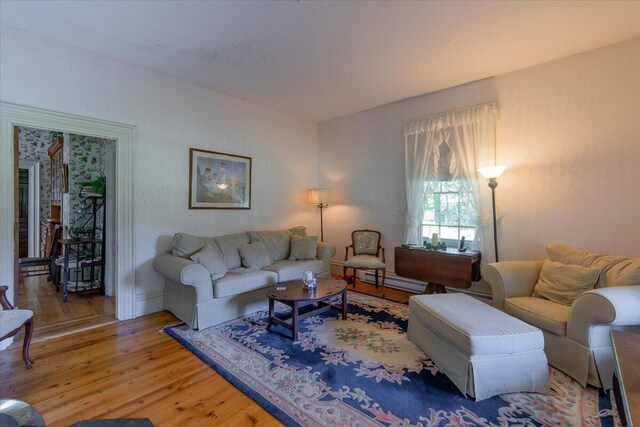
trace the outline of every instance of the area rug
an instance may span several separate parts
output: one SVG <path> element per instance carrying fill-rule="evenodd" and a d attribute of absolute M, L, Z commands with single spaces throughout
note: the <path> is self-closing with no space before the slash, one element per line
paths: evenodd
<path fill-rule="evenodd" d="M 425 354 L 406 338 L 409 306 L 349 291 L 348 319 L 343 321 L 335 311 L 304 319 L 297 342 L 289 338 L 290 332 L 279 326 L 267 329 L 267 312 L 260 312 L 200 331 L 193 331 L 182 325 L 166 328 L 165 331 L 287 426 L 401 426 L 405 427 L 466 426 L 612 426 L 618 423 L 617 413 L 612 406 L 610 396 L 592 387 L 583 388 L 568 376 L 550 367 L 551 394 L 518 393 L 506 394 L 477 402 L 464 396 Z M 283 317 L 290 308 L 276 303 L 276 314 Z"/>

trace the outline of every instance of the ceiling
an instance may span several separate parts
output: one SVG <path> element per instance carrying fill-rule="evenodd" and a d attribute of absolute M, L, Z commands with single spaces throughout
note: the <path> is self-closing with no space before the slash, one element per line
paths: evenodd
<path fill-rule="evenodd" d="M 0 22 L 142 67 L 169 76 L 319 122 L 361 111 L 395 101 L 535 65 L 640 36 L 640 1 L 438 1 L 408 2 L 243 1 L 233 2 L 187 1 L 17 1 L 1 0 L 0 5 Z"/>

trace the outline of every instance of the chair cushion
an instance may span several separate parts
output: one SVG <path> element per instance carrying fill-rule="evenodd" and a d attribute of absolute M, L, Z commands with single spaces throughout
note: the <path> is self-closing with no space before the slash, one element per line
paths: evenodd
<path fill-rule="evenodd" d="M 23 325 L 26 321 L 33 317 L 33 313 L 31 310 L 19 309 L 14 310 L 0 310 L 0 337 L 3 337 L 7 334 L 17 329 Z"/>
<path fill-rule="evenodd" d="M 282 260 L 288 258 L 290 250 L 290 238 L 291 234 L 289 230 L 276 230 L 272 231 L 249 231 L 248 234 L 252 242 L 259 241 L 263 242 L 270 258 L 274 261 Z"/>
<path fill-rule="evenodd" d="M 276 262 L 269 266 L 263 268 L 263 270 L 275 272 L 278 274 L 278 282 L 282 282 L 301 279 L 304 272 L 307 271 L 311 271 L 315 274 L 322 272 L 324 268 L 322 261 L 316 260 L 292 261 L 286 260 L 282 260 Z"/>
<path fill-rule="evenodd" d="M 603 255 L 601 254 L 595 253 L 576 248 L 567 245 L 556 243 L 547 245 L 547 253 L 550 260 L 554 262 L 558 262 L 567 265 L 577 265 L 585 267 L 590 267 L 593 262 L 599 257 Z"/>
<path fill-rule="evenodd" d="M 385 268 L 386 266 L 384 262 L 380 259 L 374 256 L 370 255 L 358 255 L 352 257 L 346 261 L 343 266 L 351 268 L 368 268 L 372 269 Z"/>
<path fill-rule="evenodd" d="M 532 297 L 515 297 L 505 299 L 505 312 L 539 328 L 559 336 L 566 336 L 566 330 L 569 314 L 571 307 L 553 302 L 547 299 Z"/>
<path fill-rule="evenodd" d="M 299 237 L 301 236 L 291 236 L 291 249 L 290 254 L 288 260 L 292 261 L 299 260 L 315 260 L 317 255 L 318 236 Z"/>
<path fill-rule="evenodd" d="M 227 270 L 222 253 L 217 245 L 207 244 L 201 251 L 191 256 L 192 260 L 204 266 L 210 274 L 212 280 L 218 279 L 224 276 L 227 272 Z"/>
<path fill-rule="evenodd" d="M 538 281 L 534 287 L 532 296 L 545 298 L 558 303 L 570 306 L 577 297 L 584 292 L 593 289 L 597 282 L 600 274 L 600 270 L 596 268 L 589 268 L 576 265 L 568 265 L 548 260 L 544 260 Z"/>
<path fill-rule="evenodd" d="M 239 247 L 250 242 L 249 237 L 246 233 L 238 233 L 235 234 L 217 237 L 212 239 L 218 246 L 222 252 L 227 268 L 230 269 L 241 267 L 242 265 L 241 259 L 239 253 Z"/>
<path fill-rule="evenodd" d="M 261 270 L 254 270 L 239 274 L 228 272 L 227 275 L 213 282 L 213 294 L 215 298 L 225 297 L 244 293 L 261 288 L 272 286 L 278 283 L 278 275 L 273 272 Z"/>
<path fill-rule="evenodd" d="M 412 296 L 409 301 L 410 318 L 416 317 L 433 332 L 468 356 L 516 354 L 542 350 L 544 346 L 544 339 L 542 333 L 539 329 L 471 297 L 459 293 Z"/>
<path fill-rule="evenodd" d="M 255 241 L 255 242 L 244 244 L 239 247 L 240 257 L 241 257 L 243 266 L 252 270 L 257 270 L 272 264 L 273 262 L 266 250 L 265 245 L 262 241 Z"/>
<path fill-rule="evenodd" d="M 633 286 L 640 285 L 640 258 L 629 258 L 609 256 L 603 256 L 604 261 L 611 257 L 611 262 L 609 268 L 605 269 L 601 275 L 601 287 L 626 286 Z"/>

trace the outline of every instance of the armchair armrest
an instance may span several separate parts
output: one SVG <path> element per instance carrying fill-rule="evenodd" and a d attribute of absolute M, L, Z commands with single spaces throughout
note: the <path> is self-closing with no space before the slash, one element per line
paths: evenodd
<path fill-rule="evenodd" d="M 324 269 L 326 271 L 330 271 L 330 262 L 331 258 L 335 255 L 336 251 L 335 245 L 329 243 L 323 242 L 318 242 L 317 249 L 317 259 L 323 261 Z"/>
<path fill-rule="evenodd" d="M 567 337 L 589 348 L 610 347 L 609 327 L 616 325 L 640 325 L 640 285 L 636 286 L 624 286 L 605 288 L 588 291 L 578 296 L 572 305 L 567 325 Z M 596 326 L 606 326 L 602 328 L 593 328 Z"/>
<path fill-rule="evenodd" d="M 191 260 L 178 257 L 168 254 L 162 254 L 155 258 L 153 264 L 154 268 L 160 273 L 173 282 L 195 287 L 196 293 L 196 302 L 198 303 L 213 300 L 213 291 L 211 278 L 209 272 L 201 265 Z"/>
<path fill-rule="evenodd" d="M 542 261 L 505 261 L 501 262 L 488 264 L 481 266 L 482 278 L 489 283 L 492 289 L 494 307 L 504 310 L 504 302 L 505 298 L 525 296 L 530 296 L 537 281 L 542 267 Z"/>

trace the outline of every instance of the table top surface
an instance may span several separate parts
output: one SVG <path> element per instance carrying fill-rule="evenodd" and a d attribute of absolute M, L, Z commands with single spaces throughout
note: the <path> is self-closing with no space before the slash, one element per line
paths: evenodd
<path fill-rule="evenodd" d="M 478 256 L 479 252 L 468 249 L 462 252 L 457 249 L 458 248 L 447 247 L 446 250 L 437 250 L 433 249 L 429 250 L 419 247 L 414 249 L 415 248 L 406 248 L 402 246 L 397 246 L 396 249 L 399 250 L 404 250 L 419 253 L 435 254 L 448 255 L 456 255 L 461 256 L 474 257 Z"/>
<path fill-rule="evenodd" d="M 629 418 L 634 426 L 640 426 L 640 365 L 637 361 L 640 350 L 640 330 L 636 329 L 618 330 L 612 328 L 611 333 L 614 351 L 614 354 L 619 375 L 619 379 L 624 389 L 625 408 Z"/>
<path fill-rule="evenodd" d="M 279 301 L 305 301 L 322 300 L 339 294 L 345 290 L 347 285 L 345 281 L 337 279 L 327 279 L 317 278 L 317 285 L 315 289 L 304 289 L 302 280 L 295 280 L 281 283 L 270 288 L 267 294 L 269 298 Z"/>

